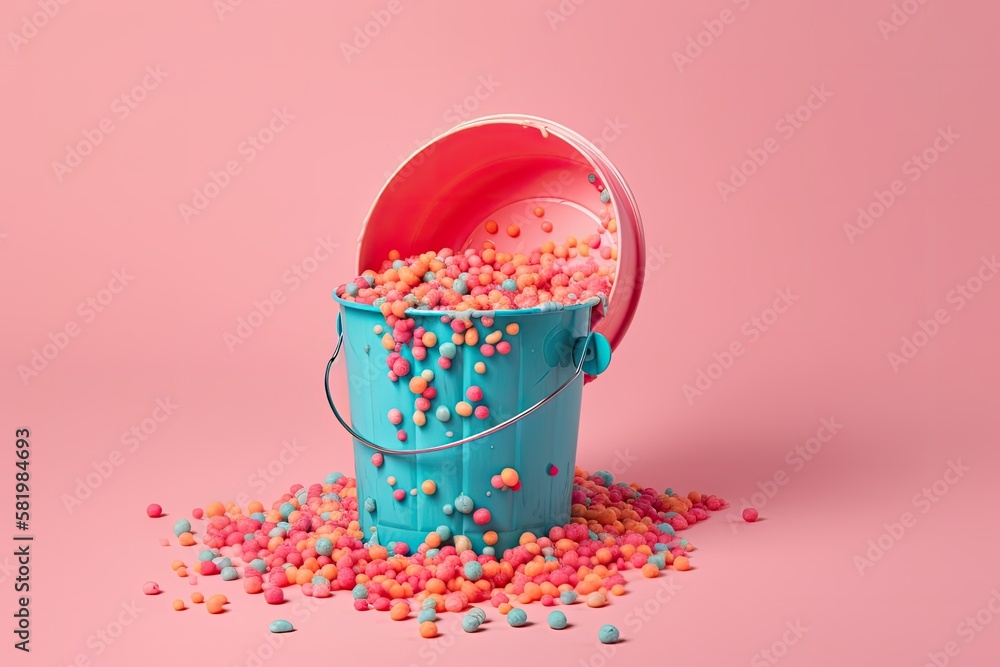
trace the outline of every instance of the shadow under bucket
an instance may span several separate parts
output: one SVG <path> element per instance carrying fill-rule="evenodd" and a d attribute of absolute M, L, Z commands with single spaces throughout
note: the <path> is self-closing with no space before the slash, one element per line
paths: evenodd
<path fill-rule="evenodd" d="M 545 311 L 539 309 L 487 312 L 484 317 L 472 317 L 465 340 L 501 339 L 510 345 L 509 353 L 484 356 L 478 344 L 455 344 L 451 367 L 444 371 L 436 362 L 455 333 L 443 312 L 410 310 L 407 314 L 439 341 L 422 362 L 414 359 L 408 345 L 399 351 L 411 366 L 410 378 L 431 377 L 436 394 L 422 426 L 414 422 L 412 411 L 405 411 L 399 426 L 389 421 L 390 410 L 412 406 L 418 397 L 405 378 L 394 382 L 386 375 L 388 351 L 381 343 L 384 318 L 377 308 L 338 300 L 349 387 L 350 424 L 337 415 L 354 436 L 360 521 L 366 537 L 384 545 L 403 541 L 412 552 L 432 531 L 466 537 L 477 552 L 491 546 L 499 553 L 516 545 L 523 531 L 546 534 L 551 527 L 569 522 L 584 373 L 594 376 L 604 370 L 610 360 L 611 348 L 602 335 L 590 332 L 592 303 Z M 508 467 L 518 473 L 518 485 L 495 487 L 491 481 Z M 486 407 L 489 415 L 460 415 L 458 406 L 463 402 L 471 408 Z M 468 388 L 481 388 L 482 400 L 472 401 Z"/>

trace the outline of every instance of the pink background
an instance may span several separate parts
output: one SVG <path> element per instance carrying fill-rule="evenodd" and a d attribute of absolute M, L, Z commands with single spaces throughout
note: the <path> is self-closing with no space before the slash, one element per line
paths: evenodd
<path fill-rule="evenodd" d="M 540 651 L 564 664 L 604 664 L 595 631 L 603 623 L 617 623 L 626 641 L 614 646 L 614 660 L 660 657 L 669 664 L 763 664 L 818 665 L 922 665 L 936 652 L 939 664 L 986 665 L 1000 652 L 1000 623 L 968 624 L 999 590 L 997 527 L 986 520 L 996 485 L 1000 281 L 986 281 L 970 301 L 952 292 L 1000 250 L 996 215 L 998 16 L 984 3 L 907 2 L 900 29 L 882 35 L 878 22 L 892 20 L 894 2 L 526 2 L 244 2 L 221 15 L 213 3 L 73 2 L 46 19 L 34 0 L 5 2 L 0 27 L 31 38 L 2 46 L 5 158 L 1 163 L 0 271 L 5 297 L 0 401 L 7 459 L 12 459 L 15 427 L 32 429 L 33 653 L 12 650 L 12 558 L 0 559 L 3 660 L 47 665 L 246 664 L 279 615 L 301 626 L 265 664 L 287 665 L 300 658 L 364 665 L 390 656 L 398 664 L 466 664 L 474 655 L 510 659 Z M 539 606 L 527 608 L 534 627 L 512 631 L 494 614 L 479 636 L 466 636 L 444 621 L 445 638 L 418 640 L 415 626 L 353 611 L 341 593 L 305 618 L 304 607 L 275 609 L 216 579 L 198 590 L 232 593 L 232 613 L 210 618 L 201 608 L 174 614 L 168 603 L 195 590 L 168 569 L 181 548 L 158 546 L 175 519 L 214 499 L 274 498 L 290 485 L 353 469 L 349 444 L 326 407 L 319 380 L 334 339 L 331 288 L 352 276 L 356 233 L 385 177 L 414 147 L 463 118 L 507 111 L 550 117 L 596 140 L 628 179 L 644 217 L 650 265 L 639 311 L 608 372 L 586 390 L 578 463 L 592 470 L 614 466 L 626 480 L 722 494 L 734 505 L 686 534 L 699 548 L 691 573 L 668 572 L 657 583 L 639 582 L 603 610 L 569 609 L 572 629 L 553 635 Z M 223 336 L 275 289 L 284 299 L 246 341 L 230 352 Z M 240 173 L 188 223 L 178 209 L 231 160 Z M 18 369 L 71 322 L 80 328 L 44 370 L 23 382 Z M 52 165 L 103 121 L 112 131 L 61 181 Z M 400 12 L 349 62 L 339 45 L 390 5 Z M 947 319 L 908 362 L 894 368 L 888 357 L 940 309 Z M 773 153 L 737 191 L 723 198 L 717 183 L 765 144 Z M 898 179 L 894 203 L 852 243 L 844 229 Z M 111 475 L 70 513 L 62 498 L 118 450 Z M 252 161 L 242 141 L 268 124 L 276 107 L 295 116 Z M 159 398 L 180 406 L 131 451 L 121 435 L 152 416 Z M 283 277 L 316 249 L 318 237 L 340 245 L 304 282 Z M 753 323 L 785 288 L 798 298 L 764 333 Z M 797 454 L 827 418 L 843 426 L 807 462 Z M 123 269 L 134 277 L 98 314 L 85 307 Z M 812 87 L 831 93 L 797 129 L 781 121 L 809 99 Z M 754 499 L 765 521 L 750 526 L 728 522 L 760 487 L 771 492 Z M 97 639 L 133 601 L 142 611 L 109 645 Z M 165 74 L 130 109 L 119 100 L 158 66 Z M 708 367 L 736 340 L 745 351 L 726 369 Z M 718 377 L 701 396 L 684 396 L 702 370 Z M 938 160 L 916 179 L 908 161 L 925 150 Z M 701 32 L 702 52 L 679 67 L 675 59 Z M 940 128 L 958 135 L 940 156 L 932 148 Z M 158 580 L 167 594 L 147 599 L 139 590 L 146 579 Z M 145 519 L 147 503 L 161 502 L 171 518 Z M 727 22 L 714 38 L 703 25 L 724 11 Z M 286 439 L 306 451 L 277 464 Z M 967 469 L 959 479 L 944 472 L 959 460 Z M 255 471 L 270 464 L 277 477 L 267 483 Z M 2 503 L 11 503 L 9 463 Z"/>

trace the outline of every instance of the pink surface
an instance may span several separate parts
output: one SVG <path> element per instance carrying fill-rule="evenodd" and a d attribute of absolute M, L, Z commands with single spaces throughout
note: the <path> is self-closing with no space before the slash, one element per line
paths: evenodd
<path fill-rule="evenodd" d="M 0 271 L 6 289 L 0 400 L 10 459 L 18 426 L 32 429 L 32 654 L 12 649 L 13 557 L 0 557 L 6 665 L 256 664 L 269 621 L 282 616 L 300 626 L 264 664 L 287 665 L 298 659 L 366 665 L 390 649 L 397 664 L 465 665 L 474 656 L 566 655 L 559 664 L 607 665 L 594 636 L 601 623 L 615 622 L 623 632 L 612 658 L 709 665 L 992 664 L 1000 650 L 998 533 L 989 518 L 998 462 L 996 431 L 1000 282 L 993 280 L 1000 235 L 996 223 L 996 10 L 982 3 L 721 1 L 707 3 L 467 2 L 258 3 L 16 2 L 2 9 L 8 51 L 2 58 L 5 105 Z M 201 608 L 175 614 L 168 603 L 195 590 L 168 569 L 181 548 L 158 546 L 173 520 L 214 499 L 270 499 L 292 484 L 351 468 L 350 447 L 326 407 L 319 380 L 334 338 L 332 287 L 350 276 L 361 221 L 388 173 L 425 140 L 468 117 L 520 111 L 554 119 L 595 140 L 626 176 L 642 211 L 648 249 L 646 287 L 638 312 L 606 375 L 586 389 L 579 463 L 659 487 L 696 488 L 731 498 L 734 518 L 753 493 L 762 521 L 731 526 L 724 511 L 686 534 L 698 547 L 693 570 L 630 586 L 631 592 L 603 610 L 567 609 L 572 628 L 557 634 L 545 627 L 542 607 L 527 607 L 533 626 L 515 631 L 494 620 L 474 637 L 453 630 L 436 643 L 418 639 L 415 626 L 353 611 L 344 596 L 275 609 L 216 579 L 198 590 L 232 593 L 232 612 L 212 618 Z M 97 468 L 110 474 L 70 513 L 64 501 Z M 64 344 L 36 377 L 19 374 L 52 339 Z M 385 23 L 366 46 L 348 46 L 374 13 Z M 140 593 L 149 578 L 166 591 L 153 599 Z M 161 503 L 167 518 L 145 517 L 150 502 Z M 67 146 L 83 142 L 84 157 L 67 156 Z M 12 503 L 12 475 L 0 495 Z"/>

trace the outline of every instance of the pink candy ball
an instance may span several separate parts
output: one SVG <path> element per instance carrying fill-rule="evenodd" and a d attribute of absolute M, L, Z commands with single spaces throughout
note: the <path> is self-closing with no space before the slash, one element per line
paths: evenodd
<path fill-rule="evenodd" d="M 467 389 L 466 394 L 467 397 L 470 401 L 475 402 L 482 400 L 483 396 L 483 391 L 479 386 L 473 385 Z"/>
<path fill-rule="evenodd" d="M 389 410 L 388 414 L 388 418 L 390 422 L 394 425 L 399 425 L 403 420 L 403 413 L 398 409 L 394 408 Z"/>
<path fill-rule="evenodd" d="M 456 613 L 462 611 L 467 606 L 469 601 L 467 596 L 463 593 L 459 592 L 454 592 L 447 595 L 445 599 L 445 609 L 450 612 Z"/>
<path fill-rule="evenodd" d="M 501 489 L 504 487 L 504 483 L 500 475 L 494 475 L 491 479 L 491 485 L 496 489 Z"/>
<path fill-rule="evenodd" d="M 156 518 L 162 516 L 162 507 L 157 504 L 150 504 L 146 510 L 147 515 L 151 518 Z"/>
<path fill-rule="evenodd" d="M 366 611 L 370 608 L 367 599 L 360 599 L 358 600 L 354 600 L 354 608 L 359 611 Z"/>
<path fill-rule="evenodd" d="M 489 510 L 485 508 L 478 508 L 473 514 L 473 518 L 474 522 L 478 525 L 484 525 L 488 523 L 492 519 L 491 514 Z"/>
<path fill-rule="evenodd" d="M 371 458 L 371 463 L 376 467 L 380 467 L 383 465 L 384 459 L 383 455 L 380 453 L 374 453 Z"/>
<path fill-rule="evenodd" d="M 508 354 L 511 350 L 511 346 L 509 342 L 505 341 L 500 341 L 496 346 L 496 350 L 499 354 L 504 355 Z"/>
<path fill-rule="evenodd" d="M 142 589 L 143 593 L 147 595 L 157 595 L 162 592 L 157 583 L 152 581 L 148 581 L 143 584 Z"/>
<path fill-rule="evenodd" d="M 281 588 L 274 587 L 264 591 L 265 601 L 269 604 L 276 605 L 284 602 L 284 595 Z"/>
<path fill-rule="evenodd" d="M 475 408 L 474 413 L 475 417 L 482 420 L 488 418 L 490 413 L 488 408 L 484 405 L 480 405 Z"/>
<path fill-rule="evenodd" d="M 394 498 L 398 501 L 403 501 L 406 496 L 406 492 L 401 489 L 396 489 L 393 493 Z"/>
<path fill-rule="evenodd" d="M 259 577 L 245 577 L 243 583 L 244 591 L 249 594 L 254 594 L 261 593 L 263 589 L 262 579 Z"/>
<path fill-rule="evenodd" d="M 753 508 L 745 508 L 742 513 L 742 518 L 747 522 L 756 522 L 759 516 L 758 511 Z"/>
<path fill-rule="evenodd" d="M 217 565 L 212 561 L 205 561 L 201 563 L 200 574 L 205 575 L 205 576 L 218 574 L 220 571 Z"/>

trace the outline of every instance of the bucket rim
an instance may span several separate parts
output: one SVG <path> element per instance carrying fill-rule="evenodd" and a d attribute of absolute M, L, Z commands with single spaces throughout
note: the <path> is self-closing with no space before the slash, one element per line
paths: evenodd
<path fill-rule="evenodd" d="M 601 304 L 603 299 L 595 296 L 574 304 L 556 304 L 556 307 L 536 307 L 524 309 L 489 310 L 446 310 L 410 308 L 405 311 L 405 315 L 410 317 L 419 316 L 424 317 L 428 316 L 439 317 L 446 316 L 454 318 L 476 318 L 489 317 L 494 319 L 532 315 L 547 314 L 565 311 L 572 311 L 592 308 Z M 333 293 L 334 300 L 343 307 L 368 312 L 381 314 L 381 310 L 377 306 L 348 301 Z"/>
<path fill-rule="evenodd" d="M 627 252 L 634 263 L 627 280 L 621 280 L 625 274 L 617 275 L 615 283 L 606 298 L 600 323 L 595 323 L 595 329 L 608 337 L 613 349 L 622 341 L 635 316 L 646 275 L 645 238 L 641 216 L 634 194 L 618 168 L 601 149 L 585 136 L 566 126 L 547 118 L 531 114 L 513 113 L 500 113 L 468 119 L 436 134 L 410 153 L 385 179 L 363 220 L 357 240 L 355 262 L 358 273 L 370 267 L 364 266 L 363 248 L 366 235 L 372 231 L 372 221 L 380 205 L 411 162 L 440 142 L 457 134 L 493 125 L 507 125 L 536 129 L 572 148 L 614 193 L 607 205 L 621 225 L 630 219 L 629 229 L 634 237 L 630 245 L 620 246 L 620 252 Z M 627 237 L 619 232 L 619 245 Z M 622 266 L 621 256 L 616 265 Z"/>

